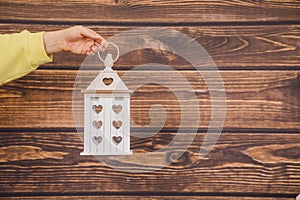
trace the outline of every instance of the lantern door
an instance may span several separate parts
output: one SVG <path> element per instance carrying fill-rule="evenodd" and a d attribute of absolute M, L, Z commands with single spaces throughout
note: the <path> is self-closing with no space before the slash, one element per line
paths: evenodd
<path fill-rule="evenodd" d="M 118 155 L 131 154 L 130 147 L 130 95 L 115 96 L 114 94 L 100 95 L 95 95 L 85 94 L 85 107 L 86 111 L 85 113 L 84 146 L 84 151 L 81 155 Z"/>

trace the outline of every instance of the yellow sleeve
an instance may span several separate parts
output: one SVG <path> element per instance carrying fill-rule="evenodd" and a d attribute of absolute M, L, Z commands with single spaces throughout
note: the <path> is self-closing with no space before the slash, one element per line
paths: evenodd
<path fill-rule="evenodd" d="M 24 76 L 34 70 L 40 65 L 48 62 L 52 62 L 52 55 L 47 55 L 45 51 L 43 37 L 44 32 L 35 33 L 31 33 L 26 30 L 20 33 L 8 34 L 0 34 L 0 85 Z"/>

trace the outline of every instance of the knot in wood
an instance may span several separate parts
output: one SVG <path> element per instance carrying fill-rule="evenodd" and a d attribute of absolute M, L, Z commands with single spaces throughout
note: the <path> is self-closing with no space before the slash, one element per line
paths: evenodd
<path fill-rule="evenodd" d="M 172 163 L 173 166 L 181 166 L 188 165 L 190 162 L 190 157 L 189 152 L 185 151 L 186 152 L 180 151 L 171 151 L 170 153 L 169 151 L 166 157 L 167 162 Z"/>

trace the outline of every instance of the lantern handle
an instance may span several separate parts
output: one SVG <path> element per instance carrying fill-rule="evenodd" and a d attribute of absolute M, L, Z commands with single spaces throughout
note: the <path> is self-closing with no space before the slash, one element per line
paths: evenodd
<path fill-rule="evenodd" d="M 118 46 L 114 43 L 112 42 L 106 42 L 108 48 L 109 45 L 111 45 L 115 47 L 117 51 L 117 55 L 115 59 L 114 58 L 113 62 L 116 62 L 119 57 L 120 54 Z M 104 62 L 104 58 L 103 60 L 100 54 L 100 51 L 98 51 L 98 56 L 101 61 Z"/>

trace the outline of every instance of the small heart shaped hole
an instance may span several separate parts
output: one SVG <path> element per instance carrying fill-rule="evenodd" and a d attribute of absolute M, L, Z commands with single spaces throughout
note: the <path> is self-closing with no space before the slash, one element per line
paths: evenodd
<path fill-rule="evenodd" d="M 95 144 L 98 145 L 102 142 L 102 137 L 100 136 L 94 136 L 93 139 L 92 139 Z"/>
<path fill-rule="evenodd" d="M 102 80 L 105 85 L 108 86 L 112 84 L 113 80 L 113 78 L 103 78 Z"/>
<path fill-rule="evenodd" d="M 113 136 L 113 141 L 117 144 L 118 144 L 122 141 L 122 137 L 120 136 Z"/>
<path fill-rule="evenodd" d="M 102 105 L 93 105 L 92 108 L 98 115 L 102 110 L 103 109 Z"/>
<path fill-rule="evenodd" d="M 120 105 L 113 105 L 112 108 L 115 113 L 118 114 L 121 112 L 122 108 L 122 106 Z"/>
<path fill-rule="evenodd" d="M 97 121 L 93 121 L 92 123 L 93 125 L 96 129 L 100 129 L 101 128 L 103 123 L 102 122 L 101 120 Z"/>
<path fill-rule="evenodd" d="M 112 123 L 115 128 L 118 129 L 122 126 L 122 121 L 119 120 L 119 121 L 114 120 Z"/>

